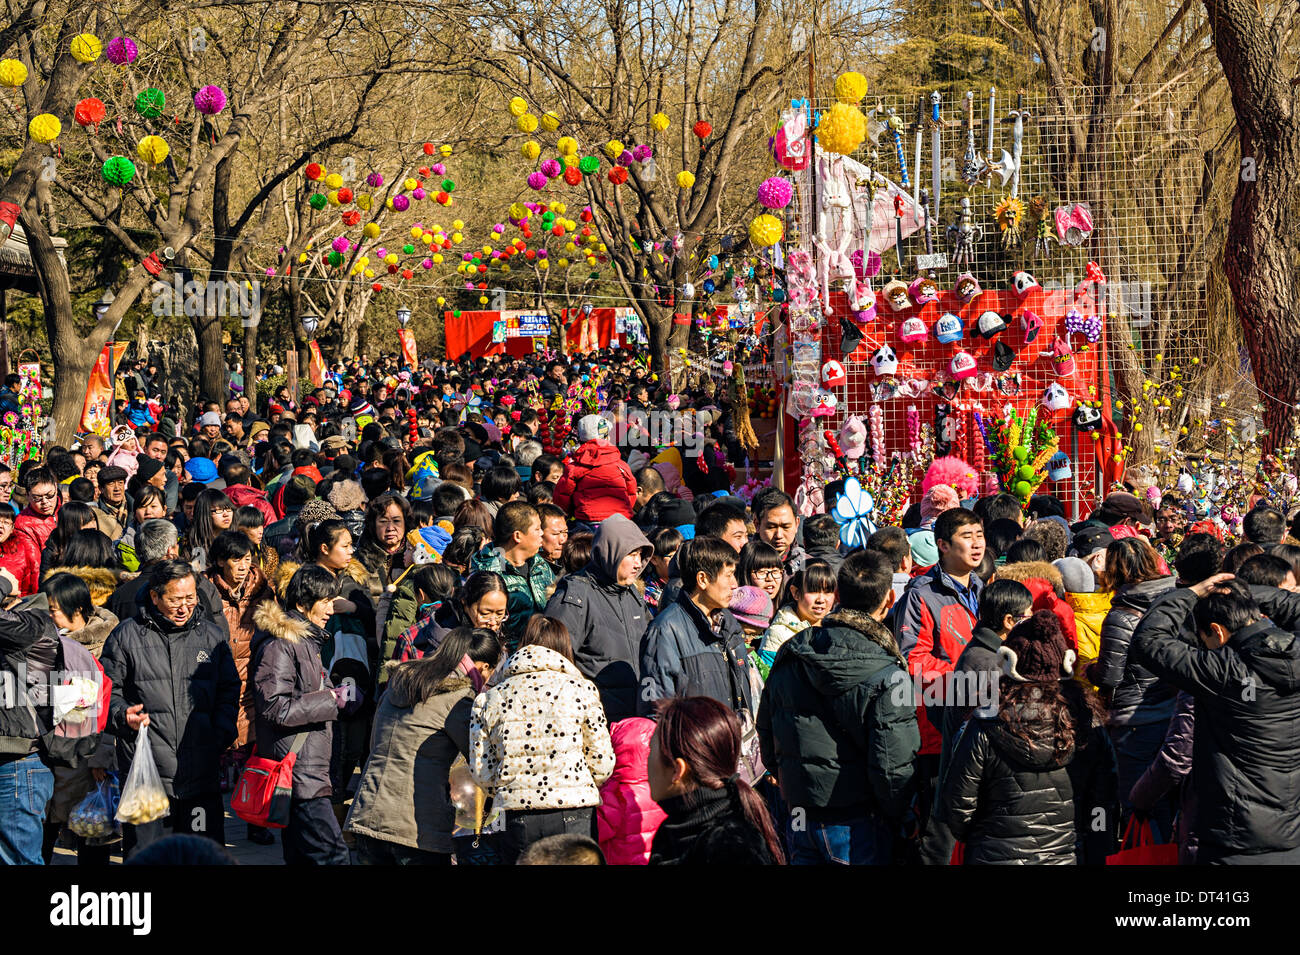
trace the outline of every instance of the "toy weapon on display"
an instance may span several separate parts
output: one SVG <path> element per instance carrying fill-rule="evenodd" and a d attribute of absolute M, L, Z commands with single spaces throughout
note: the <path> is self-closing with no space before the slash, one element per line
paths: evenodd
<path fill-rule="evenodd" d="M 994 163 L 992 159 L 994 128 L 996 121 L 994 117 L 995 99 L 993 88 L 991 88 L 989 103 L 990 107 L 988 141 L 988 160 L 991 172 L 996 173 L 1000 180 L 1000 185 L 1005 187 L 1016 168 L 1016 158 L 1004 148 L 1000 152 L 1000 159 Z"/>
<path fill-rule="evenodd" d="M 974 91 L 967 91 L 965 98 L 966 149 L 963 159 L 961 178 L 964 184 L 969 188 L 973 187 L 986 172 L 986 165 L 976 150 L 973 113 L 974 105 Z"/>
<path fill-rule="evenodd" d="M 940 214 L 941 194 L 941 130 L 946 125 L 940 116 L 941 104 L 941 94 L 936 90 L 930 94 L 931 114 L 930 118 L 931 140 L 931 198 L 933 219 L 937 220 Z"/>
<path fill-rule="evenodd" d="M 952 252 L 952 263 L 954 267 L 969 268 L 975 243 L 982 237 L 983 229 L 972 221 L 970 198 L 962 197 L 958 214 L 947 230 L 947 239 Z"/>
<path fill-rule="evenodd" d="M 901 132 L 904 122 L 891 107 L 887 123 L 892 135 L 897 159 L 900 166 L 900 181 L 903 189 L 910 189 L 910 183 Z"/>
<path fill-rule="evenodd" d="M 1024 107 L 1024 95 L 1022 91 L 1017 97 L 1017 109 L 1010 114 L 1014 121 L 1013 132 L 1013 168 L 1011 178 L 1011 188 L 1010 195 L 1014 198 L 1018 197 L 1021 181 L 1023 146 L 1024 122 L 1030 115 Z"/>
<path fill-rule="evenodd" d="M 921 172 L 922 134 L 927 125 L 925 115 L 925 100 L 923 96 L 918 100 L 917 115 L 912 128 L 915 132 L 914 158 L 913 169 L 913 180 L 919 190 L 921 183 Z"/>
<path fill-rule="evenodd" d="M 878 118 L 885 112 L 882 101 L 877 100 L 877 105 L 867 113 L 867 138 L 871 143 L 873 150 L 879 150 L 879 137 L 888 127 L 888 123 Z"/>
<path fill-rule="evenodd" d="M 896 252 L 900 273 L 903 267 L 903 229 L 902 224 L 903 216 L 904 198 L 901 193 L 894 196 L 894 205 L 896 224 Z"/>
<path fill-rule="evenodd" d="M 930 213 L 931 199 L 928 190 L 922 189 L 920 193 L 920 203 L 923 213 L 923 220 L 925 240 L 926 255 L 933 255 L 934 251 L 933 236 L 933 228 Z"/>

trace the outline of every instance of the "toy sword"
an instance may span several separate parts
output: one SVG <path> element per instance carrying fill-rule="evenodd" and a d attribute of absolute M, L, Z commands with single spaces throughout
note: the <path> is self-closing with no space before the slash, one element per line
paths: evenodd
<path fill-rule="evenodd" d="M 915 141 L 913 171 L 913 180 L 919 190 L 922 181 L 920 168 L 922 148 L 922 133 L 926 125 L 925 118 L 925 101 L 922 97 L 918 102 L 916 122 L 912 126 L 915 132 Z"/>
<path fill-rule="evenodd" d="M 931 157 L 932 161 L 931 192 L 932 209 L 927 210 L 928 217 L 938 220 L 941 191 L 941 130 L 944 124 L 940 115 L 941 95 L 937 90 L 932 92 L 930 97 L 931 111 L 930 123 L 931 133 Z M 927 242 L 930 236 L 927 231 Z"/>

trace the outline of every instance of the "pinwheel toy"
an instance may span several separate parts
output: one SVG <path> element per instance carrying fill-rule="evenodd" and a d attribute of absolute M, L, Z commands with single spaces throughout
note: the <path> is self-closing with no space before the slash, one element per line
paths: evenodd
<path fill-rule="evenodd" d="M 856 477 L 850 477 L 846 480 L 844 489 L 832 511 L 833 518 L 840 527 L 840 540 L 848 548 L 865 547 L 868 538 L 876 529 L 874 522 L 875 506 L 873 496 L 866 491 Z"/>

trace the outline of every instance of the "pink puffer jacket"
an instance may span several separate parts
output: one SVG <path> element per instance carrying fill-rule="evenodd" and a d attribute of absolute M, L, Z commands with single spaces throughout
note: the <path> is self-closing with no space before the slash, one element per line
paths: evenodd
<path fill-rule="evenodd" d="M 611 739 L 616 759 L 616 766 L 613 774 L 601 788 L 602 801 L 598 811 L 598 832 L 600 846 L 609 865 L 647 865 L 654 834 L 666 816 L 658 804 L 651 799 L 647 771 L 650 743 L 656 724 L 650 719 L 634 717 L 619 721 L 611 727 Z"/>

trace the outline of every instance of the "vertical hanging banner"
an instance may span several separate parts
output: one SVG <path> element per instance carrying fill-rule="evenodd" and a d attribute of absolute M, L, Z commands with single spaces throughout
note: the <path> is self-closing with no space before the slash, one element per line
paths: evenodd
<path fill-rule="evenodd" d="M 325 364 L 317 342 L 313 340 L 309 342 L 309 362 L 308 373 L 314 389 L 323 387 L 325 376 Z"/>
<path fill-rule="evenodd" d="M 114 398 L 112 372 L 115 343 L 109 341 L 104 346 L 94 365 L 89 378 L 83 403 L 83 410 L 80 423 L 82 431 L 107 437 L 111 427 L 111 410 Z"/>
<path fill-rule="evenodd" d="M 414 369 L 418 363 L 416 343 L 413 332 L 404 328 L 397 331 L 401 345 L 402 364 Z"/>

